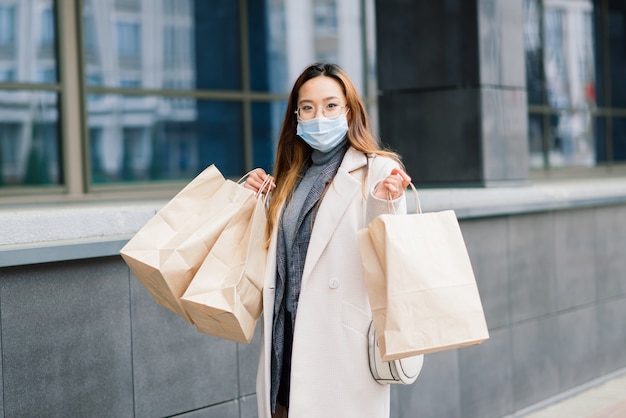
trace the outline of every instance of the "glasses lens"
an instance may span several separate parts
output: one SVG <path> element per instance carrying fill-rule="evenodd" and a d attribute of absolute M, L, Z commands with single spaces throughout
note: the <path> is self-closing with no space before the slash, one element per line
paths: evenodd
<path fill-rule="evenodd" d="M 326 107 L 323 112 L 325 117 L 330 118 L 331 118 L 335 117 L 339 115 L 341 111 L 341 107 L 339 106 L 333 106 L 331 107 Z"/>
<path fill-rule="evenodd" d="M 310 107 L 306 107 L 304 108 L 299 108 L 297 112 L 299 118 L 304 120 L 311 119 L 315 116 L 315 108 Z"/>

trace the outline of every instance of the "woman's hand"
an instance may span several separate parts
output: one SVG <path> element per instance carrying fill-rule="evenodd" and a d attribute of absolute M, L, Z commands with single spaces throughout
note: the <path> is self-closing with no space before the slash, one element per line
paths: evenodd
<path fill-rule="evenodd" d="M 374 196 L 380 199 L 394 200 L 402 196 L 405 190 L 411 182 L 411 178 L 402 170 L 398 168 L 394 168 L 391 172 L 389 176 L 379 183 L 374 191 Z"/>
<path fill-rule="evenodd" d="M 244 184 L 244 187 L 254 191 L 257 194 L 265 181 L 265 185 L 261 191 L 261 193 L 267 193 L 271 191 L 275 186 L 275 182 L 273 177 L 269 175 L 261 168 L 255 168 L 248 176 Z"/>

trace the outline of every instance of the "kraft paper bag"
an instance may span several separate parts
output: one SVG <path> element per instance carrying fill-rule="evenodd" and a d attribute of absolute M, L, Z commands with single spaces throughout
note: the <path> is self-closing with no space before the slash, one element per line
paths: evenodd
<path fill-rule="evenodd" d="M 383 360 L 388 361 L 423 354 L 478 344 L 489 338 L 488 330 L 474 274 L 457 218 L 453 210 L 440 212 L 408 214 L 381 214 L 371 222 L 367 228 L 359 231 L 358 236 L 366 282 L 374 323 Z"/>
<path fill-rule="evenodd" d="M 170 201 L 151 219 L 135 235 L 119 252 L 134 275 L 146 288 L 157 303 L 176 313 L 191 323 L 193 322 L 180 303 L 180 298 L 186 290 L 194 275 L 230 219 L 240 210 L 254 207 L 256 201 L 253 191 L 246 189 L 236 182 L 225 179 L 216 166 L 211 165 L 195 178 Z"/>
<path fill-rule="evenodd" d="M 254 207 L 239 211 L 230 221 L 207 256 L 181 299 L 182 304 L 200 332 L 238 342 L 249 343 L 253 336 L 257 321 L 262 311 L 262 291 L 267 255 L 265 241 L 266 215 L 265 206 L 266 196 L 259 196 Z"/>

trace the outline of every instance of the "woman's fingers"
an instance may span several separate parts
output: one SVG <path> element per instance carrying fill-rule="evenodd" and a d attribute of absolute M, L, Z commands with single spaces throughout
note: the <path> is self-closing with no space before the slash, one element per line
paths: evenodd
<path fill-rule="evenodd" d="M 275 182 L 273 177 L 269 175 L 261 168 L 257 168 L 250 173 L 246 179 L 244 187 L 254 191 L 256 193 L 260 191 L 262 193 L 266 193 L 272 190 L 275 186 Z M 263 190 L 259 190 L 262 188 L 263 186 Z"/>
<path fill-rule="evenodd" d="M 381 184 L 376 188 L 375 195 L 380 198 L 393 200 L 400 197 L 411 182 L 411 178 L 402 170 L 398 168 L 394 168 L 391 172 L 389 176 L 385 178 Z"/>
<path fill-rule="evenodd" d="M 398 168 L 394 168 L 391 173 L 391 175 L 396 175 L 400 177 L 402 181 L 402 188 L 407 188 L 411 181 L 411 177 L 402 170 Z"/>

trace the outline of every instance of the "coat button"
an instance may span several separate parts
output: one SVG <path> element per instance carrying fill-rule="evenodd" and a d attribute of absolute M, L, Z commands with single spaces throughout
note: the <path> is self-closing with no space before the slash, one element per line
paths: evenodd
<path fill-rule="evenodd" d="M 330 279 L 328 283 L 330 288 L 333 289 L 335 289 L 339 287 L 339 280 L 334 278 L 332 279 Z"/>

